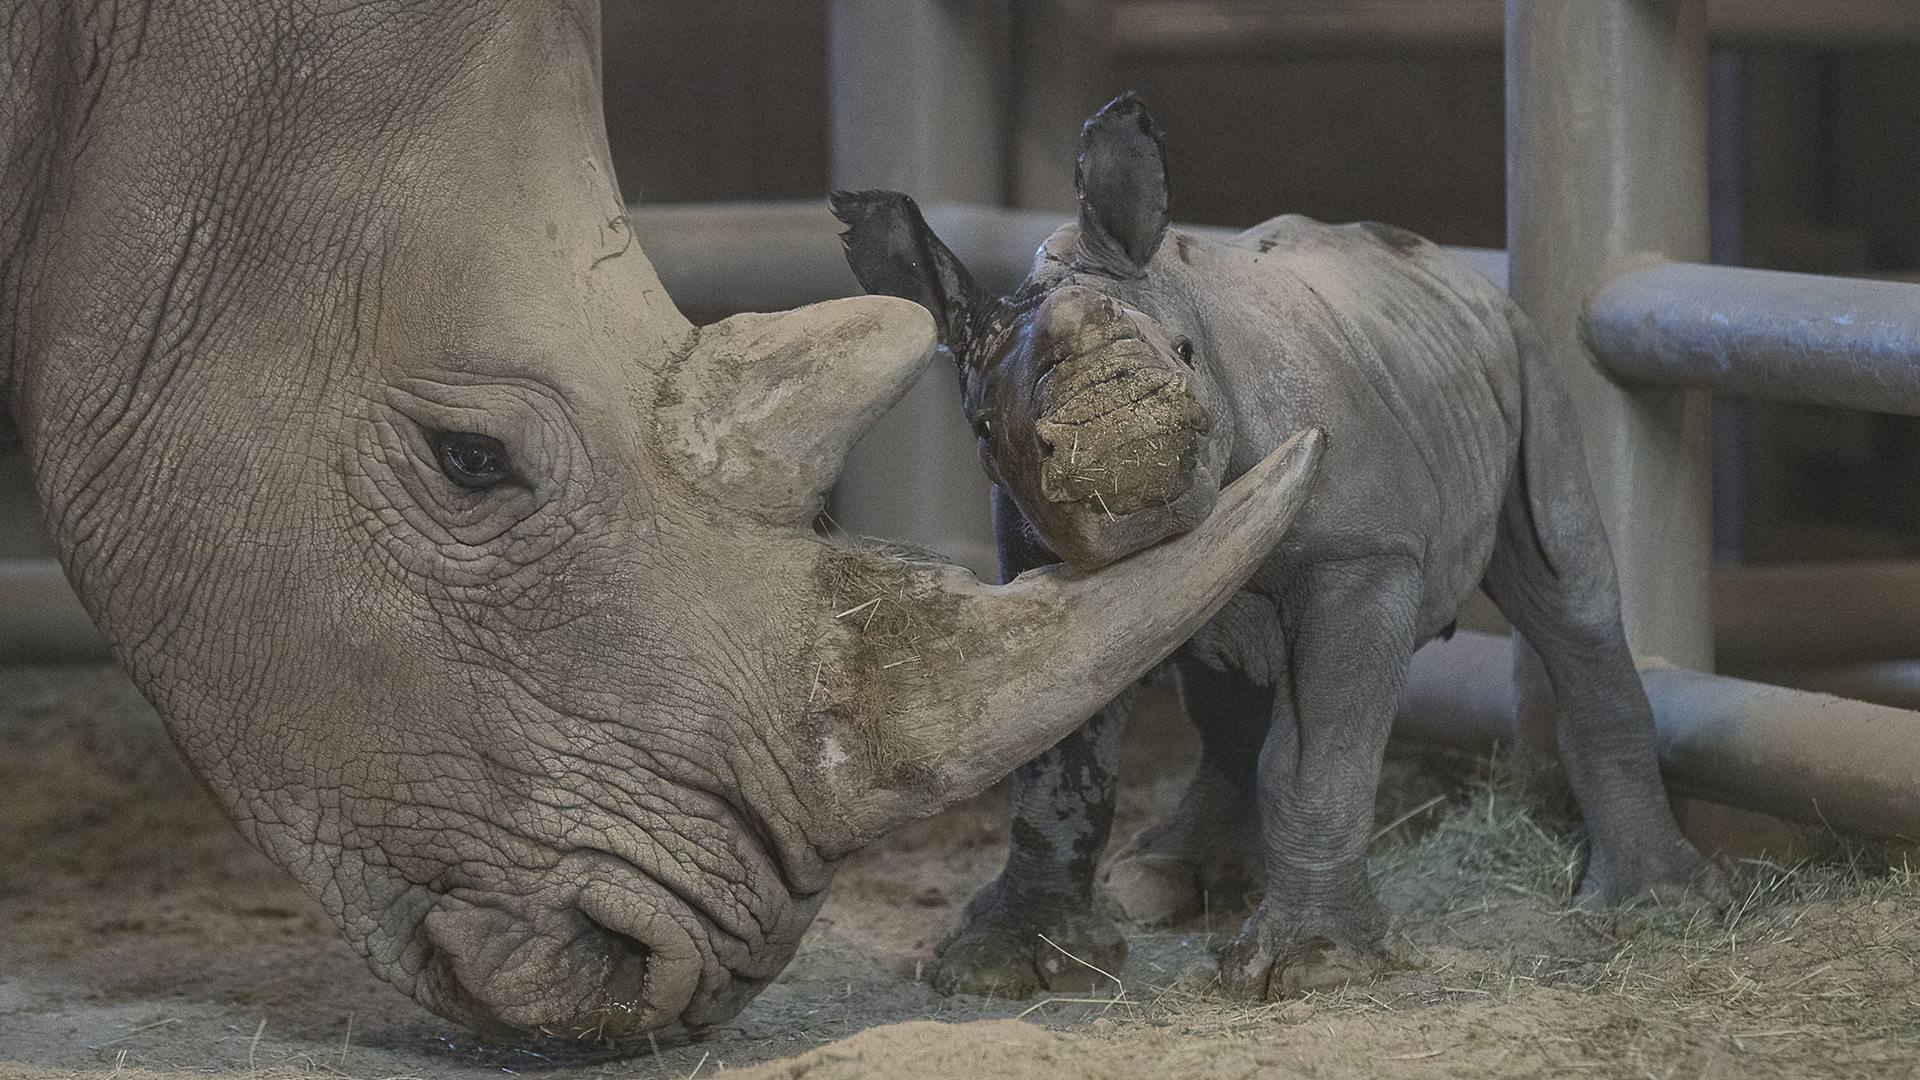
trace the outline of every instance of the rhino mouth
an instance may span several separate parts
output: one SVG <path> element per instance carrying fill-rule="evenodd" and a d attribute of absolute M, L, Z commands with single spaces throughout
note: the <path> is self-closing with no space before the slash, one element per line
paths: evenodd
<path fill-rule="evenodd" d="M 1054 504 L 1087 504 L 1106 517 L 1115 518 L 1178 502 L 1192 488 L 1212 418 L 1193 394 L 1187 371 L 1163 360 L 1145 341 L 1127 340 L 1088 356 L 1057 364 L 1039 384 L 1040 416 L 1034 427 L 1042 449 L 1040 485 L 1043 498 Z"/>
<path fill-rule="evenodd" d="M 421 925 L 434 953 L 427 974 L 429 1006 L 479 1029 L 504 1035 L 609 1044 L 649 1032 L 674 1036 L 698 1032 L 712 1009 L 711 961 L 689 924 L 700 920 L 669 891 L 616 856 L 597 853 L 568 865 L 585 883 L 569 896 L 506 897 L 462 888 L 444 893 Z M 729 986 L 718 996 L 743 999 L 752 989 Z"/>

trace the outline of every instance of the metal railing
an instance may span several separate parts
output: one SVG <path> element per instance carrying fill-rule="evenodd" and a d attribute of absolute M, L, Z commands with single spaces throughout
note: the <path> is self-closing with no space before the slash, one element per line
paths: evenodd
<path fill-rule="evenodd" d="M 1345 50 L 1377 51 L 1446 48 L 1500 48 L 1507 5 L 1498 0 L 1123 0 L 1113 10 L 1113 47 L 1117 54 L 1132 56 L 1203 55 L 1284 55 Z M 1706 5 L 1707 29 L 1715 44 L 1836 47 L 1855 46 L 1882 47 L 1893 43 L 1920 41 L 1920 7 L 1907 0 L 1710 0 Z"/>
<path fill-rule="evenodd" d="M 1254 5 L 1187 1 L 1178 6 L 1120 3 L 1114 27 L 1116 49 L 1138 53 L 1152 34 L 1167 32 L 1142 30 L 1155 8 L 1190 32 L 1217 14 L 1215 39 L 1190 38 L 1179 48 L 1240 49 L 1249 36 L 1243 16 L 1291 20 L 1282 47 L 1402 43 L 1394 35 L 1424 34 L 1427 42 L 1504 44 L 1507 79 L 1509 290 L 1542 331 L 1548 355 L 1578 408 L 1596 490 L 1619 567 L 1629 642 L 1650 662 L 1645 679 L 1660 725 L 1663 764 L 1676 787 L 1749 808 L 1876 833 L 1920 836 L 1920 806 L 1907 794 L 1920 776 L 1920 714 L 1714 676 L 1708 433 L 1709 389 L 1910 412 L 1918 308 L 1913 287 L 1704 268 L 1708 239 L 1707 92 L 1709 38 L 1829 44 L 1920 39 L 1920 6 L 1883 0 L 1768 0 L 1710 5 L 1699 0 L 1382 0 Z M 1465 636 L 1417 660 L 1402 729 L 1467 742 L 1497 731 L 1543 750 L 1554 740 L 1540 703 L 1545 687 L 1524 663 L 1517 702 L 1509 683 L 1511 649 Z M 899 62 L 878 55 L 838 57 L 837 94 L 881 84 Z M 863 134 L 872 147 L 915 134 L 920 114 L 901 107 Z M 1035 237 L 1009 233 L 994 274 L 1017 274 Z M 906 170 L 935 201 L 954 199 L 935 174 L 916 178 Z M 1826 812 L 1845 798 L 1844 823 Z M 871 100 L 862 103 L 862 120 L 875 121 Z M 836 184 L 862 180 L 836 171 Z M 956 423 L 953 447 L 967 445 Z"/>
<path fill-rule="evenodd" d="M 1699 387 L 1734 395 L 1920 416 L 1920 285 L 1680 263 L 1650 265 L 1622 273 L 1597 290 L 1587 303 L 1583 326 L 1588 343 L 1617 377 L 1638 382 Z"/>

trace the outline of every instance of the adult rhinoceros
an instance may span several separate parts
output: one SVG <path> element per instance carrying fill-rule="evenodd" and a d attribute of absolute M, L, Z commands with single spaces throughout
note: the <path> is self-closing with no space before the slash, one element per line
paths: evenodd
<path fill-rule="evenodd" d="M 478 1026 L 603 1036 L 704 1026 L 729 1016 L 784 965 L 820 901 L 836 859 L 895 824 L 977 790 L 1055 741 L 1200 625 L 1239 586 L 1278 537 L 1314 462 L 1315 435 L 1276 455 L 1189 537 L 1095 574 L 1049 573 L 990 589 L 960 571 L 825 542 L 810 527 L 849 443 L 916 378 L 934 343 L 921 308 L 878 297 L 694 328 L 676 311 L 624 225 L 599 114 L 597 4 L 592 1 L 14 0 L 0 9 L 0 194 L 6 420 L 0 442 L 23 444 L 70 577 L 124 664 L 245 834 L 319 896 L 377 972 L 430 1008 Z"/>

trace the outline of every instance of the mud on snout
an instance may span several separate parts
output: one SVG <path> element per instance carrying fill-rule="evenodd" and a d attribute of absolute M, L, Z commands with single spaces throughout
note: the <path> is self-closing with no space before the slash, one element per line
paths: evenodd
<path fill-rule="evenodd" d="M 1043 448 L 1039 486 L 1046 508 L 1035 515 L 1051 546 L 1070 561 L 1087 566 L 1106 563 L 1195 527 L 1210 513 L 1218 493 L 1217 469 L 1206 468 L 1208 438 L 1214 420 L 1195 395 L 1189 371 L 1142 337 L 1126 337 L 1053 365 L 1039 385 L 1036 433 Z"/>

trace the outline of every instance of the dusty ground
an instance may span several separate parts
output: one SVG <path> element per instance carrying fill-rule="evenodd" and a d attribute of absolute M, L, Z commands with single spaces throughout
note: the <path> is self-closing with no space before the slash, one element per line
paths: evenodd
<path fill-rule="evenodd" d="M 1093 1001 L 1017 1002 L 937 998 L 915 977 L 956 907 L 998 868 L 1001 822 L 996 794 L 910 828 L 850 861 L 793 968 L 739 1019 L 700 1043 L 592 1057 L 536 1046 L 485 1045 L 405 1002 L 369 975 L 310 901 L 239 840 L 188 776 L 150 714 L 117 674 L 98 669 L 0 669 L 0 1076 L 219 1074 L 460 1077 L 536 1073 L 568 1077 L 895 1077 L 1314 1076 L 1851 1077 L 1920 1075 L 1920 884 L 1899 853 L 1834 842 L 1811 863 L 1737 865 L 1735 908 L 1724 916 L 1576 915 L 1563 910 L 1572 857 L 1564 809 L 1544 783 L 1432 759 L 1396 761 L 1382 805 L 1375 871 L 1401 922 L 1395 948 L 1404 968 L 1368 987 L 1271 1006 L 1223 1001 L 1205 988 L 1206 925 L 1135 936 L 1131 962 Z M 1164 707 L 1135 730 L 1124 835 L 1173 797 L 1191 745 Z"/>

